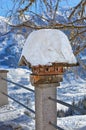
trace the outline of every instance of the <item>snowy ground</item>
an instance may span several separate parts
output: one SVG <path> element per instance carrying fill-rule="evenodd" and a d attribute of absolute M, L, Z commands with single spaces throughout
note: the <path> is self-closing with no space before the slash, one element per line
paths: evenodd
<path fill-rule="evenodd" d="M 22 130 L 34 130 L 35 128 L 34 114 L 32 114 L 24 108 L 10 99 L 9 100 L 9 104 L 5 106 L 0 108 L 0 126 L 3 124 L 5 124 L 7 127 L 9 124 L 14 128 L 20 126 L 22 127 Z M 86 80 L 80 79 L 79 77 L 76 79 L 73 74 L 70 81 L 70 77 L 69 74 L 68 74 L 61 84 L 61 85 L 57 90 L 57 98 L 69 103 L 71 103 L 74 98 L 76 102 L 84 96 L 86 92 Z M 24 89 L 10 83 L 8 83 L 8 94 L 14 98 L 18 100 L 27 106 L 34 110 L 34 93 L 28 91 Z M 58 126 L 59 126 L 65 129 L 66 130 L 86 130 L 85 128 L 81 129 L 79 129 L 86 126 L 86 116 L 84 115 L 81 116 L 75 116 L 62 118 L 58 118 L 57 122 Z M 17 68 L 15 69 L 9 69 L 8 78 L 9 79 L 17 83 L 22 84 L 27 87 L 34 89 L 34 87 L 30 84 L 30 80 L 29 77 L 30 71 L 26 69 Z M 58 108 L 61 109 L 61 108 L 66 109 L 68 108 L 62 106 L 58 104 Z M 0 128 L 0 130 L 3 130 L 1 127 Z M 27 113 L 28 113 L 28 115 L 24 114 Z M 5 130 L 7 130 L 6 128 Z"/>

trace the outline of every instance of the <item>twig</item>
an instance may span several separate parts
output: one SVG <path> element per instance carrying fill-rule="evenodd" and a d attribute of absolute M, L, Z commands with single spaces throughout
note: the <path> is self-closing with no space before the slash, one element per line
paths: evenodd
<path fill-rule="evenodd" d="M 74 8 L 69 17 L 70 20 L 71 18 L 74 14 L 75 12 L 80 6 L 83 2 L 83 0 L 81 0 L 81 2 L 76 6 Z"/>
<path fill-rule="evenodd" d="M 82 46 L 84 47 L 80 47 L 77 49 L 76 50 L 74 53 L 74 55 L 77 55 L 86 48 L 86 45 Z"/>
<path fill-rule="evenodd" d="M 77 32 L 78 33 L 74 35 L 70 40 L 71 42 L 73 40 L 78 36 L 86 32 L 86 30 L 83 30 L 85 31 Z"/>

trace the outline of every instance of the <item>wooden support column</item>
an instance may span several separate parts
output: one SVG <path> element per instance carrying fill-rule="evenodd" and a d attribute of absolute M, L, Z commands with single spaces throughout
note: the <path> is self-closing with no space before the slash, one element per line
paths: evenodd
<path fill-rule="evenodd" d="M 48 123 L 51 122 L 55 124 L 57 124 L 57 107 L 56 102 L 54 102 L 50 100 L 49 101 L 49 97 L 51 97 L 55 99 L 56 99 L 57 92 L 56 91 L 56 87 L 60 85 L 59 82 L 62 81 L 62 75 L 53 75 L 43 76 L 31 75 L 31 81 L 33 86 L 34 84 L 35 88 L 35 112 L 36 116 L 35 114 L 36 119 L 35 117 L 36 121 L 36 130 L 56 130 L 56 128 L 55 128 L 51 125 Z"/>
<path fill-rule="evenodd" d="M 7 94 L 7 82 L 3 80 L 0 78 L 0 92 L 3 92 Z M 8 104 L 8 97 L 7 97 L 4 95 L 0 93 L 0 106 L 2 106 Z M 7 78 L 7 72 L 9 71 L 5 70 L 0 70 L 0 76 L 4 78 Z"/>

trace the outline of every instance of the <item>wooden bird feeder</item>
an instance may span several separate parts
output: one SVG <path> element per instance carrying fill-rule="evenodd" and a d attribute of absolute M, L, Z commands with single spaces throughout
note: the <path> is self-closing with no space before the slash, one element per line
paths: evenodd
<path fill-rule="evenodd" d="M 64 67 L 69 67 L 77 65 L 76 62 L 76 60 L 73 54 L 71 49 L 70 44 L 67 38 L 63 32 L 61 32 L 58 30 L 50 30 L 44 29 L 46 30 L 40 30 L 35 32 L 35 34 L 33 31 L 26 42 L 27 43 L 24 49 L 23 50 L 21 59 L 19 65 L 25 65 L 31 68 L 32 72 L 31 77 L 31 82 L 34 84 L 56 83 L 62 81 L 62 76 L 64 71 Z M 58 43 L 57 41 L 57 37 L 59 38 L 60 36 L 64 37 L 64 41 L 63 39 L 59 39 Z M 35 37 L 36 39 L 37 37 L 38 41 L 35 41 L 35 45 L 32 41 L 34 41 Z M 50 37 L 49 37 L 52 33 L 53 39 L 52 41 L 52 37 L 50 41 Z M 39 40 L 39 36 L 40 34 L 40 38 Z M 41 38 L 42 40 L 42 41 L 40 40 Z M 40 50 L 41 47 L 41 52 Z M 66 49 L 65 47 L 66 45 Z M 46 56 L 45 54 L 46 52 Z M 73 58 L 73 62 L 72 60 Z M 34 61 L 34 65 L 33 63 Z M 65 63 L 66 62 L 68 63 Z"/>
<path fill-rule="evenodd" d="M 57 78 L 59 74 L 59 78 L 58 82 L 61 81 L 62 81 L 62 76 L 61 76 L 63 73 L 63 67 L 59 67 L 54 64 L 50 66 L 45 66 L 47 65 L 43 66 L 39 65 L 40 66 L 32 66 L 32 68 L 31 81 L 33 84 L 37 84 L 52 83 L 57 83 Z"/>
<path fill-rule="evenodd" d="M 32 72 L 30 76 L 31 81 L 32 85 L 42 84 L 46 83 L 44 84 L 48 83 L 47 84 L 53 83 L 57 83 L 62 81 L 62 76 L 64 72 L 64 67 L 70 67 L 79 65 L 77 64 L 60 63 L 52 63 L 52 65 L 43 65 L 33 66 L 28 62 L 24 56 L 22 56 L 21 60 L 20 65 L 25 65 L 26 67 L 26 65 L 31 68 Z"/>
<path fill-rule="evenodd" d="M 34 75 L 52 75 L 63 74 L 63 67 L 59 67 L 54 64 L 50 66 L 44 66 L 38 65 L 40 66 L 34 66 L 32 67 L 32 71 Z"/>

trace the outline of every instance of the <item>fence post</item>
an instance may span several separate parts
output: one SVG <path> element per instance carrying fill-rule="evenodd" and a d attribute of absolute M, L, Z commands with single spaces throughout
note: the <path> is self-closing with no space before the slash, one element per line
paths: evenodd
<path fill-rule="evenodd" d="M 57 83 L 49 83 L 50 81 L 48 83 L 47 77 L 48 76 L 44 76 L 44 79 L 45 79 L 43 83 L 43 81 L 40 83 L 34 83 L 34 77 L 35 76 L 31 75 L 31 82 L 33 86 L 34 84 L 35 88 L 35 112 L 36 116 L 35 114 L 36 118 L 35 117 L 36 121 L 36 129 L 34 130 L 56 130 L 56 128 L 55 128 L 51 125 L 48 123 L 51 122 L 55 124 L 57 124 L 57 107 L 56 102 L 51 101 L 50 99 L 49 101 L 49 97 L 52 97 L 56 99 L 56 87 L 59 86 L 58 74 L 56 77 L 56 80 L 58 80 Z M 52 75 L 51 74 L 48 78 L 54 80 Z M 39 76 L 39 78 L 43 77 L 43 76 Z M 61 78 L 60 81 L 63 79 L 60 77 Z M 46 82 L 47 80 L 47 84 Z"/>
<path fill-rule="evenodd" d="M 0 92 L 3 92 L 7 94 L 7 82 L 3 80 L 0 78 Z M 4 95 L 0 93 L 0 106 L 2 106 L 8 104 L 8 97 L 7 97 Z M 9 71 L 5 70 L 0 70 L 0 76 L 4 78 L 7 78 L 7 72 Z"/>

